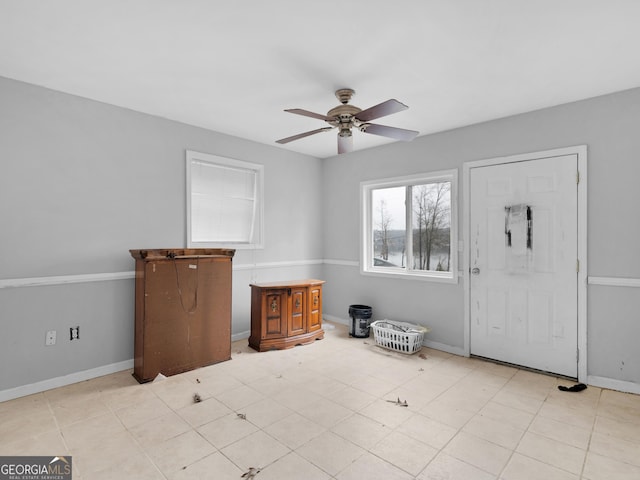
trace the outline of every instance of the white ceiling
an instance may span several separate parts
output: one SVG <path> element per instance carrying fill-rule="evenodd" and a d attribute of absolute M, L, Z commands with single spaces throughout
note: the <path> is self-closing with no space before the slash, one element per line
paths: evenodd
<path fill-rule="evenodd" d="M 321 158 L 336 155 L 335 129 L 279 147 L 274 140 L 326 126 L 323 121 L 283 112 L 286 108 L 300 108 L 324 114 L 338 103 L 333 91 L 346 87 L 357 90 L 352 103 L 364 109 L 394 97 L 411 108 L 374 122 L 419 131 L 421 135 L 640 86 L 640 2 L 633 0 L 275 0 L 0 0 L 0 75 Z M 356 132 L 353 139 L 356 151 L 392 141 L 383 137 Z"/>

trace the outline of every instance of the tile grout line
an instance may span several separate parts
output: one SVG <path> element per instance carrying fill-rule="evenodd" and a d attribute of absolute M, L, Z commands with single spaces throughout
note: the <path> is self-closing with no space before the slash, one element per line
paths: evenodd
<path fill-rule="evenodd" d="M 496 478 L 501 479 L 505 471 L 516 453 L 521 454 L 517 451 L 523 439 L 531 427 L 531 426 L 539 414 L 548 398 L 551 387 L 549 387 L 546 394 L 544 399 L 541 403 L 524 430 L 517 443 L 512 450 L 507 461 Z M 518 369 L 517 371 L 523 371 Z M 540 460 L 534 459 L 538 461 Z"/>
<path fill-rule="evenodd" d="M 135 435 L 131 431 L 123 422 L 121 418 L 120 418 L 115 411 L 114 412 L 108 404 L 107 406 L 120 423 L 131 438 L 139 448 L 147 460 L 152 464 L 154 469 L 166 480 L 169 478 L 159 468 Z M 157 398 L 169 408 L 172 412 L 174 410 L 166 404 L 163 399 L 159 397 L 153 389 L 149 388 L 149 389 L 154 395 Z"/>
<path fill-rule="evenodd" d="M 462 425 L 458 428 L 456 434 L 451 437 L 442 447 L 439 452 L 448 455 L 448 454 L 444 452 L 445 448 L 449 445 L 458 434 L 462 432 L 465 426 L 482 411 L 482 408 L 479 410 Z M 520 370 L 516 368 L 516 370 L 508 379 L 498 391 L 496 391 L 494 395 L 484 403 L 483 408 L 494 398 L 498 395 L 498 394 Z M 496 475 L 496 479 L 499 479 L 502 473 L 508 464 L 512 457 L 515 450 L 512 450 L 505 464 L 498 475 Z M 458 460 L 481 470 L 488 474 L 493 476 L 494 474 L 485 470 L 462 459 L 455 457 Z M 479 437 L 469 432 L 468 434 L 480 439 L 486 441 L 503 448 L 502 446 L 481 437 Z M 456 384 L 463 378 L 470 376 L 475 372 L 476 368 L 460 379 Z M 424 468 L 428 468 L 429 464 Z M 452 385 L 450 388 L 454 387 Z"/>
<path fill-rule="evenodd" d="M 589 436 L 589 440 L 588 440 L 584 458 L 582 464 L 581 471 L 579 477 L 581 479 L 583 478 L 587 462 L 587 459 L 591 450 L 591 443 L 595 432 L 596 424 L 598 420 L 598 413 L 602 399 L 603 389 L 600 389 L 598 393 L 598 398 L 596 404 L 594 421 L 593 421 Z"/>
<path fill-rule="evenodd" d="M 307 382 L 302 380 L 305 374 L 313 378 L 315 375 L 322 376 L 323 385 L 318 385 L 319 392 L 308 391 L 316 395 L 318 404 L 325 403 L 329 406 L 333 404 L 342 407 L 334 411 L 330 409 L 326 411 L 335 419 L 343 409 L 349 414 L 331 424 L 329 428 L 312 421 L 313 416 L 309 417 L 296 408 L 294 409 L 282 404 L 289 412 L 283 418 L 286 418 L 294 414 L 298 415 L 321 428 L 321 433 L 305 440 L 304 443 L 292 447 L 282 442 L 266 429 L 280 420 L 270 421 L 266 423 L 259 420 L 260 426 L 249 419 L 249 421 L 256 429 L 256 431 L 285 447 L 283 451 L 287 452 L 270 461 L 268 464 L 259 467 L 266 468 L 280 461 L 293 453 L 329 477 L 328 478 L 335 480 L 356 462 L 361 461 L 364 455 L 369 455 L 410 476 L 415 480 L 421 477 L 439 455 L 445 454 L 445 450 L 457 436 L 464 432 L 465 434 L 497 446 L 510 450 L 507 458 L 499 473 L 495 478 L 502 478 L 528 433 L 584 451 L 579 475 L 563 468 L 569 465 L 577 471 L 578 462 L 552 462 L 553 456 L 547 457 L 545 453 L 541 458 L 547 458 L 545 461 L 520 452 L 525 457 L 540 462 L 559 471 L 565 472 L 567 475 L 576 475 L 584 480 L 588 456 L 597 433 L 597 427 L 600 418 L 618 418 L 618 409 L 607 410 L 606 413 L 612 416 L 602 415 L 601 412 L 606 407 L 605 389 L 599 389 L 591 396 L 582 397 L 585 401 L 580 401 L 575 406 L 581 408 L 574 413 L 579 421 L 575 428 L 587 429 L 577 425 L 588 425 L 587 422 L 591 416 L 590 428 L 588 429 L 588 438 L 586 432 L 580 434 L 579 440 L 572 441 L 572 437 L 566 437 L 573 432 L 560 432 L 560 434 L 554 434 L 553 427 L 561 428 L 561 424 L 571 425 L 571 411 L 573 398 L 568 403 L 562 395 L 554 395 L 558 383 L 556 376 L 552 381 L 534 381 L 531 388 L 526 384 L 537 377 L 528 377 L 524 375 L 519 378 L 516 377 L 522 371 L 516 368 L 510 376 L 501 375 L 482 366 L 485 364 L 468 363 L 469 359 L 448 356 L 444 359 L 439 357 L 434 358 L 437 362 L 423 373 L 416 373 L 396 384 L 393 379 L 393 373 L 395 366 L 387 368 L 386 366 L 381 368 L 379 377 L 374 374 L 377 373 L 378 358 L 372 357 L 373 363 L 371 363 L 367 373 L 363 373 L 366 377 L 376 381 L 368 384 L 369 391 L 360 388 L 366 385 L 365 383 L 356 387 L 355 384 L 361 379 L 345 375 L 346 371 L 339 375 L 325 374 L 325 371 L 339 371 L 338 369 L 344 367 L 347 371 L 346 362 L 350 361 L 344 355 L 350 352 L 355 352 L 353 359 L 361 359 L 366 362 L 367 350 L 358 349 L 359 345 L 342 343 L 329 349 L 329 357 L 335 357 L 341 360 L 326 362 L 330 370 L 324 370 L 314 364 L 318 359 L 328 357 L 326 352 L 323 355 L 313 352 L 313 355 L 307 355 L 307 350 L 300 350 L 301 355 L 283 354 L 282 356 L 274 357 L 265 364 L 261 362 L 269 357 L 250 357 L 246 363 L 244 360 L 237 363 L 240 368 L 237 370 L 230 367 L 217 371 L 238 381 L 237 387 L 225 388 L 221 392 L 228 392 L 242 385 L 261 394 L 261 398 L 247 405 L 256 405 L 263 401 L 278 402 L 277 397 L 282 392 L 276 384 L 271 385 L 269 382 L 261 383 L 261 388 L 257 388 L 260 381 L 277 374 L 280 370 L 283 374 L 288 371 L 294 375 L 285 388 L 307 388 Z M 415 439 L 432 449 L 435 453 L 416 475 L 414 475 L 404 468 L 412 463 L 402 463 L 402 457 L 397 455 L 392 448 L 389 451 L 391 454 L 386 456 L 389 460 L 379 454 L 385 453 L 384 449 L 375 454 L 376 448 L 393 434 L 405 435 L 407 438 L 414 438 L 413 435 L 401 432 L 401 427 L 409 422 L 411 418 L 423 417 L 437 423 L 438 414 L 434 418 L 430 417 L 424 411 L 433 402 L 443 399 L 447 395 L 459 389 L 459 394 L 464 395 L 465 389 L 480 389 L 477 396 L 467 401 L 463 400 L 458 404 L 456 400 L 455 408 L 469 407 L 471 416 L 465 419 L 466 414 L 461 416 L 453 411 L 441 410 L 449 418 L 449 415 L 454 415 L 450 418 L 456 426 L 448 426 L 456 432 L 445 443 L 438 443 L 438 447 L 433 447 L 416 436 Z M 385 425 L 381 420 L 375 417 L 376 412 L 383 412 L 384 409 L 374 409 L 367 412 L 368 414 L 361 413 L 371 407 L 372 404 L 384 401 L 395 390 L 405 390 L 407 394 L 412 390 L 408 387 L 413 387 L 420 376 L 427 375 L 429 371 L 436 374 L 432 378 L 439 379 L 439 374 L 451 378 L 451 384 L 448 381 L 446 387 L 443 382 L 442 389 L 434 397 L 429 399 L 424 405 L 416 406 L 408 418 L 393 424 L 393 427 L 386 424 L 388 430 L 370 445 L 368 441 L 365 446 L 360 444 L 365 442 L 356 443 L 357 436 L 352 440 L 344 435 L 348 430 L 343 429 L 343 434 L 333 430 L 342 422 L 357 416 L 379 425 Z M 95 414 L 96 408 L 83 409 L 81 412 L 69 412 L 76 400 L 80 400 L 87 393 L 94 393 L 94 390 L 85 391 L 84 387 L 78 390 L 68 390 L 67 392 L 61 392 L 63 395 L 69 395 L 69 403 L 66 404 L 66 398 L 57 394 L 50 397 L 43 394 L 42 398 L 47 402 L 47 414 L 53 417 L 55 430 L 62 440 L 62 444 L 70 454 L 69 443 L 63 432 L 70 425 L 72 426 L 108 414 L 115 416 L 118 422 L 131 438 L 149 462 L 152 462 L 154 470 L 158 472 L 159 478 L 168 479 L 176 475 L 171 468 L 165 475 L 144 447 L 143 444 L 133 435 L 132 430 L 125 425 L 125 417 L 121 418 L 117 412 L 122 409 L 117 407 L 127 408 L 122 401 L 125 400 L 127 406 L 134 406 L 139 395 L 123 395 L 119 403 L 110 400 L 105 394 L 110 393 L 109 389 L 115 390 L 123 387 L 118 382 L 110 380 L 107 384 L 88 385 L 92 389 L 96 388 L 95 393 L 100 394 L 100 401 L 106 408 L 103 413 Z M 315 460 L 308 459 L 297 452 L 320 435 L 330 433 L 359 448 L 358 455 L 333 475 L 316 463 Z M 192 411 L 192 415 L 184 418 L 180 412 L 183 408 L 190 406 L 186 402 L 186 398 L 180 398 L 187 394 L 170 388 L 162 389 L 160 392 L 152 389 L 153 398 L 161 403 L 157 405 L 164 405 L 169 410 L 165 413 L 171 412 L 188 425 L 188 432 L 196 432 L 197 438 L 201 439 L 213 448 L 213 451 L 201 458 L 189 460 L 189 466 L 199 462 L 218 452 L 225 461 L 242 471 L 243 466 L 240 466 L 209 441 L 206 436 L 198 430 L 199 427 L 187 420 L 187 418 L 197 418 L 193 415 L 196 411 Z M 513 445 L 513 447 L 505 447 L 496 441 L 501 441 L 502 437 L 497 437 L 482 425 L 491 425 L 490 421 L 474 425 L 473 431 L 464 431 L 476 419 L 490 415 L 485 418 L 493 420 L 500 411 L 501 407 L 510 409 L 514 417 L 507 423 L 511 424 L 521 432 L 517 438 L 516 432 L 506 431 L 506 443 L 504 445 Z M 367 396 L 360 396 L 354 393 L 353 397 L 347 397 L 343 402 L 336 401 L 334 396 L 348 387 Z M 221 401 L 207 390 L 207 399 L 216 400 L 230 412 L 224 415 L 236 415 L 245 408 L 231 408 L 229 404 Z M 454 455 L 456 461 L 493 476 L 494 474 Z M 603 454 L 602 457 L 615 462 L 627 464 L 631 467 L 635 465 L 626 460 L 618 460 L 618 456 Z M 626 439 L 629 435 L 628 430 L 615 430 L 616 434 L 611 437 Z M 383 393 L 369 393 L 376 390 L 377 381 L 380 385 L 388 384 Z M 72 421 L 69 425 L 61 426 L 61 423 L 80 416 L 89 414 L 87 417 Z M 260 407 L 256 411 L 261 414 L 270 415 L 268 408 Z M 613 424 L 605 429 L 603 434 L 608 436 L 612 432 Z M 194 387 L 195 384 L 193 378 L 184 377 L 186 382 Z M 260 370 L 266 372 L 264 376 L 256 376 L 256 372 L 251 370 Z M 470 370 L 458 377 L 457 372 L 461 372 L 460 367 Z M 295 368 L 296 361 L 300 366 L 304 363 L 303 369 L 298 370 Z M 531 431 L 536 421 L 542 422 L 536 426 L 536 432 Z M 412 368 L 418 366 L 417 363 L 405 363 Z M 517 412 L 527 413 L 531 418 L 523 417 Z M 205 424 L 212 423 L 225 416 L 215 418 Z M 427 397 L 429 390 L 416 389 L 416 392 L 424 391 Z M 418 435 L 421 429 L 408 430 Z M 397 378 L 403 378 L 404 375 L 400 369 Z M 171 440 L 187 432 L 172 435 Z M 260 417 L 269 419 L 277 417 L 277 415 Z M 630 439 L 628 443 L 637 445 L 638 442 Z M 505 380 L 499 385 L 497 376 Z M 610 401 L 618 402 L 617 397 L 611 397 Z M 229 445 L 232 445 L 243 440 L 240 438 Z M 438 365 L 444 367 L 440 371 L 436 370 Z M 67 408 L 58 408 L 58 402 Z M 569 400 L 570 396 L 579 394 L 565 394 Z M 432 439 L 435 443 L 436 437 L 423 437 Z M 103 390 L 100 385 L 109 385 Z M 529 453 L 537 453 L 533 450 L 527 450 Z M 179 407 L 178 404 L 185 403 L 185 406 Z M 215 375 L 215 381 L 218 380 L 218 374 Z M 287 362 L 292 362 L 287 369 Z M 381 419 L 386 420 L 386 413 Z M 390 362 L 401 366 L 393 360 Z M 347 378 L 352 378 L 350 381 L 345 381 Z M 434 413 L 440 412 L 440 410 L 434 410 Z M 483 437 L 487 431 L 488 437 Z M 223 385 L 229 384 L 224 380 Z M 484 376 L 491 375 L 491 379 Z M 501 393 L 508 393 L 502 397 Z M 301 405 L 304 405 L 301 396 Z M 243 403 L 241 398 L 238 404 Z M 491 403 L 492 407 L 486 410 Z M 556 464 L 564 466 L 559 468 Z M 229 399 L 234 404 L 230 395 Z M 395 418 L 393 413 L 390 418 Z M 493 462 L 485 465 L 493 465 Z M 628 402 L 625 396 L 624 401 Z M 377 391 L 382 392 L 382 388 Z M 443 404 L 439 408 L 444 408 Z M 541 394 L 544 393 L 544 399 Z M 474 457 L 468 457 L 473 460 Z"/>

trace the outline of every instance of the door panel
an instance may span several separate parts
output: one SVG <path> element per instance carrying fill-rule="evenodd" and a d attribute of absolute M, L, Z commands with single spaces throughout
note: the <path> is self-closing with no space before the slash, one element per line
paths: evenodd
<path fill-rule="evenodd" d="M 470 270 L 470 311 L 471 315 L 470 342 L 472 354 L 573 377 L 577 377 L 577 209 L 577 155 L 555 157 L 473 168 L 470 172 Z"/>
<path fill-rule="evenodd" d="M 311 287 L 309 293 L 310 298 L 309 313 L 309 320 L 308 318 L 309 325 L 308 332 L 316 331 L 320 329 L 322 325 L 321 310 L 322 312 L 322 291 L 321 287 Z"/>
<path fill-rule="evenodd" d="M 286 290 L 273 290 L 268 293 L 263 293 L 263 300 L 264 304 L 262 308 L 265 313 L 262 328 L 262 339 L 266 339 L 281 338 L 287 336 L 287 317 L 288 309 L 287 302 L 288 296 Z"/>
<path fill-rule="evenodd" d="M 293 289 L 291 293 L 291 314 L 289 318 L 290 323 L 288 336 L 298 335 L 306 333 L 306 318 L 305 311 L 306 307 L 305 302 L 306 289 Z"/>

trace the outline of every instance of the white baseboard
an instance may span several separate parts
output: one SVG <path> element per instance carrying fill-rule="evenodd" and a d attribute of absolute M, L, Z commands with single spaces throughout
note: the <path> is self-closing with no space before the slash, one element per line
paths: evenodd
<path fill-rule="evenodd" d="M 135 360 L 131 359 L 120 362 L 102 366 L 87 370 L 49 379 L 34 383 L 0 391 L 0 402 L 9 400 L 33 394 L 87 380 L 129 369 L 133 369 Z"/>
<path fill-rule="evenodd" d="M 613 379 L 605 377 L 595 376 L 589 375 L 587 378 L 587 384 L 598 387 L 627 393 L 640 394 L 640 384 L 632 382 L 625 381 Z"/>
<path fill-rule="evenodd" d="M 423 346 L 448 353 L 461 356 L 467 356 L 462 348 L 452 346 L 424 339 Z M 349 326 L 350 325 L 350 321 L 342 318 L 324 314 L 323 318 L 331 322 Z"/>
<path fill-rule="evenodd" d="M 231 339 L 232 342 L 238 341 L 239 340 L 248 339 L 250 335 L 250 331 L 243 331 L 243 332 L 232 334 Z"/>
<path fill-rule="evenodd" d="M 324 319 L 333 323 L 335 323 L 344 325 L 349 326 L 349 321 L 341 318 L 340 317 L 336 317 L 331 315 L 323 314 L 323 319 Z"/>
<path fill-rule="evenodd" d="M 21 386 L 0 391 L 0 402 L 6 401 L 34 394 L 75 383 L 134 368 L 134 359 L 124 361 L 102 366 L 87 370 L 45 380 L 31 384 Z M 232 341 L 248 339 L 250 335 L 250 331 L 244 331 L 232 335 Z"/>
<path fill-rule="evenodd" d="M 460 356 L 469 356 L 465 352 L 463 348 L 451 346 L 449 345 L 440 343 L 425 339 L 423 342 L 423 346 L 448 353 Z"/>
<path fill-rule="evenodd" d="M 30 384 L 0 391 L 0 402 L 6 401 L 83 381 L 134 368 L 134 360 L 128 360 L 54 378 Z M 640 384 L 637 383 L 590 375 L 586 383 L 593 386 L 627 393 L 640 394 Z M 436 342 L 425 340 L 422 345 L 430 348 L 461 356 L 466 356 L 463 349 Z M 348 320 L 328 315 L 324 315 L 325 320 L 335 323 L 348 325 Z M 247 331 L 232 335 L 232 340 L 236 341 L 249 337 L 251 332 Z"/>

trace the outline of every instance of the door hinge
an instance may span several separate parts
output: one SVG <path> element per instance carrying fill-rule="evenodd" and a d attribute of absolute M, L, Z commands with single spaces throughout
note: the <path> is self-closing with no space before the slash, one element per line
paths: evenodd
<path fill-rule="evenodd" d="M 580 182 L 580 173 L 578 170 L 576 173 L 576 183 L 579 184 Z"/>
<path fill-rule="evenodd" d="M 579 273 L 580 271 L 580 263 L 578 258 L 576 261 L 576 273 Z"/>

